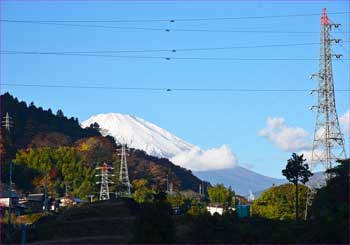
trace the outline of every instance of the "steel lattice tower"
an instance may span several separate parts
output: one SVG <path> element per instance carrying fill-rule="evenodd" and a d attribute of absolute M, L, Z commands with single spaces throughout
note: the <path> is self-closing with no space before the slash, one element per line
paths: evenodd
<path fill-rule="evenodd" d="M 126 148 L 124 143 L 122 143 L 121 156 L 121 161 L 120 168 L 119 179 L 121 186 L 120 194 L 126 196 L 132 195 L 130 189 L 131 185 L 129 180 L 127 163 L 126 156 Z"/>
<path fill-rule="evenodd" d="M 11 235 L 11 221 L 13 196 L 13 185 L 14 183 L 12 181 L 12 161 L 10 161 L 9 164 L 9 197 L 8 216 L 8 236 L 10 239 Z M 10 117 L 8 111 L 4 117 L 3 116 L 2 126 L 6 129 L 9 134 L 10 132 L 10 130 L 13 125 L 12 118 Z"/>
<path fill-rule="evenodd" d="M 109 192 L 109 188 L 108 184 L 113 184 L 114 182 L 109 180 L 108 177 L 110 176 L 114 176 L 114 175 L 109 173 L 109 170 L 114 169 L 113 167 L 109 167 L 106 163 L 102 163 L 104 164 L 100 167 L 95 168 L 97 169 L 101 169 L 101 174 L 97 174 L 96 176 L 101 176 L 101 180 L 100 182 L 96 182 L 96 184 L 101 184 L 99 201 L 100 200 L 109 200 L 110 198 Z"/>
<path fill-rule="evenodd" d="M 346 158 L 345 148 L 343 135 L 340 129 L 339 122 L 336 110 L 332 64 L 332 57 L 340 58 L 343 55 L 337 54 L 332 54 L 331 46 L 333 42 L 338 44 L 342 39 L 335 39 L 331 37 L 331 31 L 333 27 L 338 28 L 341 24 L 335 24 L 331 22 L 327 14 L 326 8 L 324 8 L 322 14 L 320 22 L 321 26 L 320 37 L 320 46 L 319 69 L 318 74 L 312 74 L 309 78 L 318 77 L 318 90 L 312 90 L 311 94 L 316 91 L 318 95 L 318 106 L 312 106 L 310 109 L 317 108 L 317 112 L 313 143 L 311 163 L 311 169 L 315 168 L 315 165 L 319 163 L 323 164 L 326 170 L 331 169 L 337 159 Z M 316 190 L 325 184 L 320 182 L 313 186 L 309 185 L 304 216 L 305 220 L 309 217 L 308 210 L 312 203 Z"/>
<path fill-rule="evenodd" d="M 321 18 L 320 48 L 319 67 L 318 73 L 311 75 L 311 78 L 318 76 L 318 89 L 311 92 L 318 92 L 318 105 L 310 108 L 317 108 L 317 113 L 312 152 L 312 161 L 315 163 L 322 163 L 326 169 L 330 169 L 334 165 L 336 160 L 346 157 L 344 142 L 344 138 L 340 128 L 336 108 L 334 89 L 333 73 L 332 68 L 332 57 L 340 58 L 343 55 L 337 54 L 332 55 L 331 42 L 339 43 L 341 39 L 332 39 L 330 34 L 333 27 L 338 28 L 341 24 L 333 24 L 330 20 L 324 7 Z"/>

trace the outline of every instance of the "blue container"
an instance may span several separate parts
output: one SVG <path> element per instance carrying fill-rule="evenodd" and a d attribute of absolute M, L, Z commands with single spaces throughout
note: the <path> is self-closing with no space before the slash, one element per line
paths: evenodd
<path fill-rule="evenodd" d="M 236 205 L 236 210 L 238 217 L 242 218 L 245 217 L 250 217 L 250 205 Z"/>

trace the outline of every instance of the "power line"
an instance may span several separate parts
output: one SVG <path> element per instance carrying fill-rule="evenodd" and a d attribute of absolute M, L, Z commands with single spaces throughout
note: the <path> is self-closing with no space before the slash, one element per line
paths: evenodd
<path fill-rule="evenodd" d="M 0 52 L 4 54 L 10 54 L 14 53 L 15 54 L 84 54 L 89 53 L 87 54 L 102 53 L 136 53 L 159 52 L 173 52 L 171 53 L 180 52 L 205 51 L 223 50 L 238 49 L 257 48 L 288 47 L 303 46 L 320 45 L 320 42 L 313 42 L 311 43 L 277 44 L 260 45 L 244 46 L 238 46 L 216 47 L 193 48 L 167 49 L 155 49 L 133 50 L 114 50 L 92 51 L 28 51 L 8 50 L 4 50 Z M 348 41 L 341 41 L 344 42 L 350 42 Z"/>
<path fill-rule="evenodd" d="M 53 53 L 47 52 L 13 52 L 3 53 L 1 54 L 8 55 L 46 55 L 69 56 L 75 56 L 92 57 L 115 58 L 138 59 L 158 59 L 170 61 L 171 60 L 191 60 L 214 61 L 310 61 L 319 60 L 316 58 L 248 58 L 234 57 L 236 58 L 228 57 L 229 58 L 221 57 L 177 57 L 155 56 L 138 56 L 116 55 L 90 54 L 74 53 L 57 53 L 51 52 Z M 341 58 L 340 60 L 350 60 L 347 58 Z"/>
<path fill-rule="evenodd" d="M 117 90 L 122 90 L 145 91 L 151 91 L 168 92 L 175 91 L 182 92 L 180 91 L 187 92 L 309 92 L 309 89 L 270 89 L 248 88 L 187 88 L 157 87 L 127 87 L 105 86 L 98 86 L 76 85 L 72 85 L 50 84 L 35 84 L 13 83 L 2 83 L 1 85 L 5 86 L 24 87 L 29 87 L 52 88 L 76 89 L 94 89 Z M 335 91 L 350 91 L 350 89 L 338 89 Z"/>
<path fill-rule="evenodd" d="M 125 19 L 103 20 L 22 20 L 15 19 L 7 20 L 0 20 L 1 21 L 15 21 L 38 22 L 54 22 L 69 23 L 67 22 L 74 23 L 86 23 L 84 22 L 91 23 L 120 23 L 127 22 L 125 23 L 132 22 L 171 22 L 169 23 L 178 22 L 185 22 L 208 21 L 221 21 L 225 20 L 256 19 L 279 18 L 301 17 L 314 16 L 319 16 L 319 13 L 307 13 L 303 14 L 296 14 L 276 15 L 254 16 L 222 17 L 214 17 L 192 18 L 178 18 L 156 19 Z M 339 15 L 346 14 L 350 13 L 350 12 L 334 12 L 328 14 L 335 15 Z"/>
<path fill-rule="evenodd" d="M 74 27 L 93 28 L 115 29 L 126 30 L 150 31 L 176 32 L 193 32 L 216 33 L 251 33 L 274 34 L 319 34 L 319 31 L 290 31 L 268 30 L 229 30 L 207 29 L 188 29 L 166 28 L 142 27 L 133 27 L 119 26 L 97 25 L 75 24 L 65 23 L 49 22 L 41 21 L 7 20 L 1 20 L 1 22 L 9 23 L 13 23 L 36 24 L 43 25 L 66 26 Z M 348 32 L 342 32 L 345 33 L 350 33 Z"/>

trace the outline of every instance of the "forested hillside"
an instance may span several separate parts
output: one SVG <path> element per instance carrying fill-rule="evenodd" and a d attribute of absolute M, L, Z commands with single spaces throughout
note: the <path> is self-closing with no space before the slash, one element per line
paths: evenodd
<path fill-rule="evenodd" d="M 117 186 L 120 157 L 117 152 L 119 147 L 111 136 L 104 137 L 98 132 L 99 126 L 95 124 L 85 129 L 80 127 L 78 119 L 65 117 L 63 111 L 59 109 L 55 115 L 50 109 L 46 110 L 40 107 L 35 106 L 33 102 L 28 105 L 24 102 L 19 100 L 8 93 L 1 95 L 1 116 L 4 117 L 8 112 L 12 120 L 10 132 L 2 128 L 0 145 L 2 182 L 8 182 L 9 170 L 9 162 L 13 161 L 13 180 L 19 192 L 41 192 L 46 173 L 49 180 L 49 191 L 52 196 L 58 196 L 63 194 L 66 185 L 71 186 L 71 191 L 76 197 L 86 198 L 86 194 L 97 193 L 99 187 L 95 185 L 96 179 L 96 167 L 104 162 L 114 166 L 116 185 L 111 188 L 113 192 Z M 152 188 L 165 190 L 167 178 L 173 183 L 175 191 L 190 189 L 197 191 L 201 181 L 188 170 L 175 165 L 166 159 L 148 156 L 145 152 L 133 149 L 129 149 L 128 163 L 130 179 L 146 179 Z"/>
<path fill-rule="evenodd" d="M 81 138 L 95 136 L 99 136 L 100 134 L 95 128 L 88 128 L 84 129 L 80 127 L 78 119 L 73 117 L 69 118 L 65 117 L 63 111 L 59 110 L 54 114 L 51 109 L 45 110 L 41 107 L 36 107 L 33 101 L 27 105 L 27 103 L 19 100 L 8 93 L 1 95 L 1 118 L 3 119 L 7 112 L 11 118 L 11 127 L 10 132 L 8 132 L 2 128 L 1 133 L 1 142 L 2 144 L 1 153 L 6 159 L 14 156 L 17 149 L 22 149 L 27 147 L 31 144 L 35 146 L 49 145 L 50 146 L 69 145 L 73 142 Z"/>

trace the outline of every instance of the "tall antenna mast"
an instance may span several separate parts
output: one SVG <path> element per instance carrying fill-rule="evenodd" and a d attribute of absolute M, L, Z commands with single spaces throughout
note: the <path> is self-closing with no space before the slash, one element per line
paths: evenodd
<path fill-rule="evenodd" d="M 310 109 L 317 108 L 317 112 L 316 123 L 314 131 L 314 135 L 312 153 L 312 160 L 315 163 L 322 163 L 326 170 L 332 168 L 332 166 L 336 164 L 336 159 L 346 158 L 346 155 L 344 143 L 344 138 L 339 125 L 338 116 L 336 110 L 332 64 L 332 57 L 334 56 L 338 59 L 343 56 L 340 54 L 332 54 L 331 43 L 339 43 L 342 39 L 332 39 L 330 33 L 333 27 L 338 28 L 341 24 L 332 24 L 327 14 L 326 8 L 324 8 L 322 12 L 321 21 L 320 49 L 319 66 L 319 70 L 317 74 L 312 74 L 310 78 L 317 76 L 318 78 L 318 89 L 310 92 L 318 92 L 318 106 L 312 106 Z"/>
<path fill-rule="evenodd" d="M 96 176 L 100 176 L 101 177 L 101 181 L 100 182 L 96 182 L 96 184 L 101 184 L 99 200 L 109 200 L 110 198 L 109 192 L 109 188 L 108 184 L 113 184 L 114 182 L 109 180 L 108 176 L 114 176 L 114 175 L 109 173 L 109 170 L 115 169 L 114 168 L 109 166 L 105 163 L 102 163 L 104 164 L 100 167 L 98 167 L 95 169 L 101 170 L 101 174 L 97 174 Z"/>
<path fill-rule="evenodd" d="M 127 163 L 126 156 L 127 155 L 126 150 L 125 141 L 123 140 L 121 152 L 121 162 L 120 167 L 119 180 L 121 184 L 120 194 L 123 196 L 130 196 L 131 194 L 131 193 L 130 189 L 131 185 L 129 180 Z"/>

